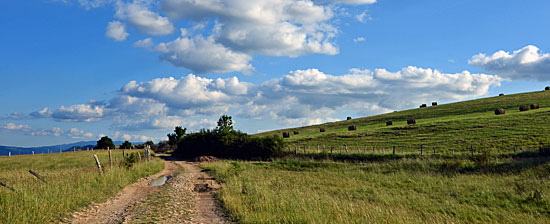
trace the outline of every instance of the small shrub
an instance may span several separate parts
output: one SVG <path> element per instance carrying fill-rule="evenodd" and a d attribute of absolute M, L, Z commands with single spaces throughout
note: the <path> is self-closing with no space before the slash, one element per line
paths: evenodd
<path fill-rule="evenodd" d="M 391 121 L 386 121 L 386 126 L 394 125 L 392 124 L 394 123 L 390 120 Z"/>
<path fill-rule="evenodd" d="M 320 128 L 320 132 L 325 132 L 326 131 L 325 128 Z"/>
<path fill-rule="evenodd" d="M 539 104 L 531 104 L 530 107 L 530 109 L 539 109 L 540 108 Z"/>
<path fill-rule="evenodd" d="M 420 104 L 420 108 L 423 108 L 428 106 L 426 104 L 422 104 L 421 106 Z"/>
<path fill-rule="evenodd" d="M 299 131 L 293 131 L 294 135 L 298 135 L 299 133 Z"/>
<path fill-rule="evenodd" d="M 413 118 L 407 120 L 407 124 L 416 124 L 416 120 Z"/>
<path fill-rule="evenodd" d="M 126 157 L 122 162 L 122 166 L 126 168 L 127 169 L 129 169 L 136 163 L 137 159 L 136 153 L 132 153 L 127 156 Z"/>

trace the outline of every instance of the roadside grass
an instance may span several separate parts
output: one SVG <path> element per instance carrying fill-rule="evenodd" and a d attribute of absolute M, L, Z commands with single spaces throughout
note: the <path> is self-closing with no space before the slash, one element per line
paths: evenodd
<path fill-rule="evenodd" d="M 60 222 L 66 218 L 74 211 L 95 202 L 103 201 L 110 197 L 127 185 L 136 181 L 141 178 L 155 173 L 163 169 L 165 163 L 155 158 L 147 163 L 138 163 L 129 169 L 123 168 L 120 164 L 122 160 L 122 152 L 118 150 L 112 150 L 113 167 L 109 167 L 108 152 L 103 150 L 72 152 L 50 154 L 24 155 L 8 157 L 0 157 L 0 180 L 14 188 L 16 192 L 11 191 L 4 187 L 0 187 L 0 223 L 45 223 Z M 103 168 L 104 176 L 99 174 L 92 154 L 97 154 Z M 49 183 L 43 183 L 29 173 L 29 168 L 41 175 Z M 126 150 L 127 153 L 137 152 L 137 150 Z"/>
<path fill-rule="evenodd" d="M 408 110 L 349 120 L 302 127 L 271 131 L 257 134 L 258 136 L 271 135 L 280 135 L 284 131 L 289 131 L 292 137 L 283 139 L 288 146 L 301 146 L 306 145 L 314 149 L 318 145 L 328 147 L 341 147 L 345 144 L 353 148 L 357 146 L 364 147 L 390 148 L 394 145 L 399 147 L 406 146 L 405 150 L 414 151 L 418 150 L 421 145 L 431 148 L 435 146 L 439 150 L 449 152 L 453 150 L 459 151 L 466 150 L 471 147 L 475 149 L 494 149 L 512 151 L 514 146 L 528 148 L 536 148 L 542 144 L 550 144 L 550 91 L 535 92 L 501 96 L 441 105 L 431 107 Z M 541 109 L 519 112 L 519 106 L 532 104 L 536 103 L 540 105 Z M 506 108 L 506 114 L 495 116 L 494 110 L 500 107 Z M 416 125 L 407 125 L 406 120 L 410 118 L 416 118 Z M 348 131 L 347 127 L 352 124 L 357 126 L 357 131 Z M 391 119 L 394 125 L 388 126 L 384 123 Z M 327 132 L 320 132 L 319 128 L 325 128 Z M 297 131 L 300 133 L 295 135 L 292 131 Z"/>
<path fill-rule="evenodd" d="M 271 162 L 253 162 L 223 161 L 201 165 L 224 184 L 217 196 L 232 219 L 241 223 L 550 223 L 550 157 L 519 157 L 494 157 L 486 163 L 479 163 L 473 158 L 464 157 L 450 158 L 425 157 L 417 158 L 397 158 L 381 161 L 362 163 L 338 162 L 326 160 L 312 160 L 291 158 L 275 160 Z"/>

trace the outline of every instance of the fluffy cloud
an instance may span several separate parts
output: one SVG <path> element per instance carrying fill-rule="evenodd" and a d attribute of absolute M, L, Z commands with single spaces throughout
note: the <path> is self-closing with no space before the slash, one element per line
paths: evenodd
<path fill-rule="evenodd" d="M 119 19 L 128 21 L 131 26 L 135 27 L 139 31 L 151 35 L 165 35 L 170 34 L 174 31 L 174 27 L 167 17 L 160 16 L 158 13 L 153 12 L 148 9 L 148 1 L 135 1 L 131 3 L 126 3 L 118 2 L 118 8 L 116 12 L 115 17 Z"/>
<path fill-rule="evenodd" d="M 160 54 L 160 58 L 178 67 L 185 67 L 196 73 L 223 73 L 236 71 L 246 73 L 250 72 L 254 69 L 250 62 L 255 54 L 270 56 L 281 56 L 296 57 L 313 54 L 323 54 L 334 55 L 339 53 L 339 49 L 334 40 L 338 33 L 338 17 L 343 15 L 333 12 L 341 9 L 337 4 L 374 4 L 376 0 L 258 0 L 254 1 L 240 0 L 230 0 L 226 1 L 210 0 L 199 1 L 191 0 L 134 0 L 130 1 L 110 0 L 80 0 L 83 7 L 93 8 L 112 3 L 116 10 L 114 17 L 117 21 L 110 22 L 105 35 L 118 41 L 125 40 L 129 35 L 125 28 L 124 23 L 141 33 L 152 35 L 165 35 L 173 33 L 175 28 L 171 21 L 184 26 L 181 30 L 192 30 L 191 34 L 182 31 L 182 35 L 174 40 L 160 42 L 155 48 Z M 137 47 L 152 48 L 153 42 L 150 36 L 133 44 Z M 356 18 L 362 21 L 368 19 L 368 14 L 362 13 Z"/>
<path fill-rule="evenodd" d="M 237 77 L 214 79 L 196 76 L 191 74 L 180 78 L 159 78 L 144 82 L 130 81 L 120 89 L 120 95 L 107 101 L 91 101 L 87 104 L 74 105 L 69 107 L 62 107 L 53 111 L 45 109 L 35 114 L 51 114 L 52 118 L 58 121 L 96 121 L 100 119 L 110 119 L 114 128 L 129 130 L 137 130 L 152 129 L 169 130 L 177 125 L 184 125 L 192 130 L 207 127 L 214 127 L 215 121 L 209 118 L 225 113 L 233 114 L 243 118 L 252 119 L 275 120 L 284 125 L 304 125 L 335 120 L 334 115 L 342 113 L 364 115 L 369 115 L 414 107 L 422 103 L 434 101 L 452 101 L 485 95 L 490 87 L 500 85 L 502 79 L 496 75 L 474 74 L 467 71 L 451 74 L 432 69 L 409 66 L 397 71 L 389 71 L 385 69 L 365 70 L 351 68 L 347 74 L 339 75 L 327 74 L 317 69 L 295 70 L 279 78 L 256 84 L 240 81 Z"/>
<path fill-rule="evenodd" d="M 485 71 L 498 74 L 513 79 L 521 79 L 545 81 L 550 80 L 550 54 L 541 52 L 536 46 L 529 45 L 513 52 L 500 51 L 496 52 L 489 56 L 484 54 L 479 54 L 472 57 L 469 62 L 472 65 L 483 68 Z"/>
<path fill-rule="evenodd" d="M 247 73 L 253 70 L 253 66 L 248 63 L 252 58 L 250 55 L 233 51 L 216 42 L 213 37 L 205 38 L 198 36 L 191 38 L 182 36 L 173 41 L 159 44 L 155 49 L 161 53 L 161 59 L 169 62 L 176 66 L 186 67 L 195 72 L 200 74 L 204 73 L 215 72 L 222 73 L 224 72 L 239 71 Z"/>
<path fill-rule="evenodd" d="M 30 130 L 31 128 L 30 126 L 23 124 L 7 123 L 2 126 L 2 129 L 11 130 L 19 130 L 23 131 L 26 130 Z"/>
<path fill-rule="evenodd" d="M 85 138 L 89 139 L 94 137 L 96 135 L 92 134 L 94 133 L 86 132 L 77 128 L 70 128 L 67 135 L 72 138 L 75 139 L 80 139 Z"/>
<path fill-rule="evenodd" d="M 35 136 L 41 136 L 68 137 L 74 139 L 94 139 L 94 133 L 86 132 L 77 128 L 71 128 L 65 131 L 58 127 L 48 128 L 50 129 L 32 128 L 31 126 L 24 124 L 20 124 L 8 123 L 0 126 L 0 130 L 1 129 L 14 132 L 18 132 L 22 133 L 26 135 Z"/>
<path fill-rule="evenodd" d="M 349 74 L 337 76 L 329 75 L 315 69 L 293 71 L 279 79 L 264 83 L 258 88 L 259 92 L 246 109 L 240 111 L 242 115 L 248 114 L 252 117 L 258 116 L 266 119 L 266 113 L 272 118 L 286 119 L 313 118 L 326 118 L 338 111 L 348 108 L 366 108 L 371 111 L 382 112 L 398 109 L 409 108 L 426 101 L 440 101 L 457 100 L 486 94 L 490 86 L 499 85 L 501 80 L 498 76 L 494 76 L 482 74 L 472 74 L 466 71 L 454 74 L 442 73 L 436 70 L 419 68 L 411 66 L 396 72 L 390 72 L 384 69 L 377 69 L 373 72 L 367 70 L 351 69 Z M 357 110 L 357 114 L 370 114 Z"/>
<path fill-rule="evenodd" d="M 144 38 L 146 39 L 136 41 L 133 45 L 136 47 L 149 48 L 153 47 L 154 45 L 154 44 L 152 40 L 152 38 Z"/>
<path fill-rule="evenodd" d="M 113 22 L 109 22 L 107 28 L 105 35 L 105 36 L 113 39 L 117 41 L 121 41 L 125 40 L 128 36 L 129 34 L 126 32 L 125 25 L 118 21 L 111 21 Z"/>
<path fill-rule="evenodd" d="M 101 119 L 104 115 L 104 108 L 99 106 L 95 106 L 83 104 L 79 104 L 77 105 L 73 105 L 68 107 L 62 106 L 58 109 L 52 112 L 51 116 L 54 120 L 59 121 L 84 122 L 88 122 L 97 121 Z"/>
<path fill-rule="evenodd" d="M 173 20 L 183 20 L 192 24 L 194 31 L 197 26 L 204 28 L 206 23 L 214 24 L 210 36 L 196 35 L 191 38 L 183 36 L 173 41 L 161 44 L 157 47 L 161 53 L 161 58 L 175 65 L 188 68 L 197 73 L 222 72 L 238 71 L 243 72 L 250 71 L 252 67 L 249 63 L 253 54 L 296 57 L 311 54 L 326 54 L 333 55 L 339 52 L 338 48 L 333 41 L 338 31 L 330 22 L 334 14 L 331 6 L 315 4 L 311 1 L 281 0 L 270 0 L 248 1 L 241 0 L 219 1 L 163 0 L 160 5 L 160 11 L 168 16 Z"/>

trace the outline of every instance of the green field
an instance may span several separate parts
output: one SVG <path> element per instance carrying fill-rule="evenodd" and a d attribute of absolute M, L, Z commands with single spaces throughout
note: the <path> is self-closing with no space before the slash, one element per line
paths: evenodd
<path fill-rule="evenodd" d="M 311 150 L 317 150 L 317 145 L 327 147 L 342 148 L 344 144 L 356 151 L 356 147 L 371 149 L 374 145 L 377 150 L 385 149 L 385 153 L 395 145 L 400 152 L 403 147 L 408 152 L 417 152 L 422 144 L 425 149 L 431 150 L 434 146 L 440 153 L 449 153 L 453 151 L 467 151 L 472 147 L 476 150 L 489 148 L 508 152 L 512 152 L 515 144 L 518 150 L 535 150 L 541 144 L 550 144 L 550 91 L 535 92 L 501 96 L 408 110 L 374 116 L 324 124 L 273 131 L 258 134 L 259 136 L 266 135 L 282 135 L 283 130 L 290 132 L 291 138 L 285 138 L 285 142 L 294 150 L 294 146 L 299 148 L 305 146 Z M 519 112 L 519 106 L 534 104 L 539 104 L 541 109 Z M 494 115 L 494 110 L 499 107 L 506 108 L 506 115 Z M 407 125 L 406 119 L 416 118 L 416 125 Z M 349 125 L 357 125 L 357 131 L 347 131 Z M 393 125 L 386 126 L 385 121 L 393 120 Z M 327 132 L 320 132 L 319 128 L 325 128 Z M 298 131 L 297 135 L 292 133 Z"/>
<path fill-rule="evenodd" d="M 328 161 L 298 160 L 294 159 L 269 162 L 244 162 L 226 161 L 207 164 L 202 166 L 224 183 L 223 187 L 218 196 L 231 218 L 240 223 L 550 223 L 550 166 L 548 158 L 507 158 L 491 160 L 487 166 L 479 167 L 473 161 L 460 159 L 439 159 L 426 157 L 422 159 L 404 159 L 365 163 L 348 163 Z"/>
<path fill-rule="evenodd" d="M 113 167 L 109 167 L 108 152 L 103 150 L 48 154 L 26 155 L 7 157 L 0 157 L 0 181 L 13 187 L 16 191 L 14 192 L 4 187 L 0 187 L 0 223 L 46 223 L 59 222 L 68 216 L 71 212 L 88 205 L 93 202 L 103 201 L 112 196 L 125 186 L 142 178 L 157 172 L 164 168 L 164 163 L 158 159 L 154 159 L 147 163 L 139 163 L 128 169 L 118 166 L 122 159 L 122 152 L 118 150 L 112 150 Z M 104 174 L 100 176 L 92 154 L 97 154 L 103 166 Z M 29 168 L 41 175 L 49 183 L 43 183 L 28 172 Z M 137 152 L 128 150 L 127 152 Z"/>
<path fill-rule="evenodd" d="M 294 154 L 295 146 L 298 155 L 264 162 L 224 161 L 202 165 L 225 185 L 217 196 L 227 213 L 236 221 L 243 223 L 550 223 L 550 157 L 539 153 L 539 147 L 548 146 L 550 138 L 550 91 L 541 91 L 488 98 L 396 112 L 374 116 L 318 125 L 265 132 L 257 135 L 281 135 L 283 131 L 290 132 L 291 138 L 285 138 L 285 151 L 290 150 Z M 538 103 L 541 109 L 520 112 L 518 107 Z M 506 115 L 495 115 L 494 110 L 501 107 L 506 109 Z M 413 125 L 405 124 L 408 118 L 415 118 L 417 123 Z M 348 125 L 357 125 L 358 131 L 348 131 Z M 388 120 L 394 121 L 392 126 L 385 126 Z M 326 132 L 320 133 L 319 128 L 325 128 Z"/>

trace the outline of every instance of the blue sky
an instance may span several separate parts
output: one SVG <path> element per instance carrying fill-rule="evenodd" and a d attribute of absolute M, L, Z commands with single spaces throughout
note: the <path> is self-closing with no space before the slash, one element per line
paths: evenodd
<path fill-rule="evenodd" d="M 358 117 L 411 108 L 434 101 L 444 103 L 495 95 L 540 90 L 550 83 L 550 15 L 550 1 L 458 1 L 326 0 L 314 1 L 280 0 L 260 1 L 230 0 L 226 1 L 148 0 L 122 1 L 116 0 L 0 1 L 0 105 L 0 145 L 35 146 L 97 139 L 103 134 L 118 140 L 163 140 L 176 124 L 192 130 L 214 127 L 218 117 L 224 113 L 233 116 L 236 128 L 249 133 L 339 120 L 349 116 Z"/>

